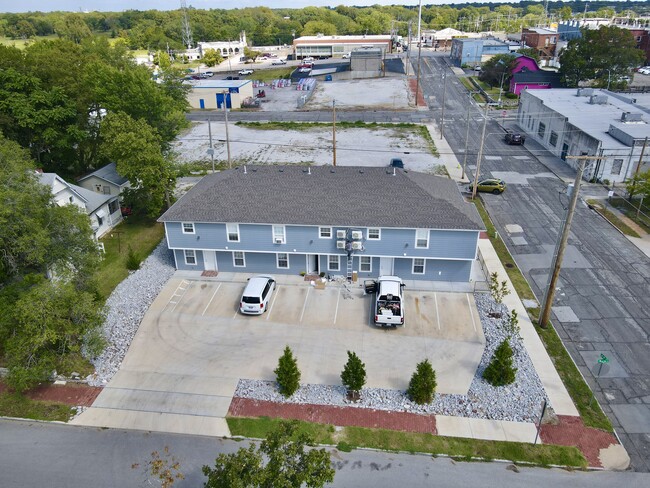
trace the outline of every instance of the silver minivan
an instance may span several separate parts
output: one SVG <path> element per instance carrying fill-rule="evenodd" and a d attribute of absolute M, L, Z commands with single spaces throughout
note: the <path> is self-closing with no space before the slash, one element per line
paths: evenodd
<path fill-rule="evenodd" d="M 240 301 L 240 313 L 247 314 L 259 315 L 268 310 L 270 299 L 276 287 L 276 283 L 274 277 L 269 275 L 258 275 L 250 278 L 245 288 Z"/>

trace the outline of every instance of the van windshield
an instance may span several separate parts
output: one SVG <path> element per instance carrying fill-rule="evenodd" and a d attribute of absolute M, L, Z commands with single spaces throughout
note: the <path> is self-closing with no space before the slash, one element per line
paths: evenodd
<path fill-rule="evenodd" d="M 260 297 L 256 297 L 244 296 L 242 298 L 242 302 L 246 303 L 255 304 L 259 304 L 260 302 Z"/>

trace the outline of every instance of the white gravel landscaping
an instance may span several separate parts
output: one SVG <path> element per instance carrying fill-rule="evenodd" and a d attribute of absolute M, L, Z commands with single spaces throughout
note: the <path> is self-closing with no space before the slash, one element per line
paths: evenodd
<path fill-rule="evenodd" d="M 482 373 L 487 366 L 497 346 L 507 335 L 504 325 L 507 314 L 506 306 L 502 306 L 502 319 L 495 319 L 488 315 L 497 307 L 490 295 L 477 293 L 475 298 L 486 340 L 485 350 L 467 395 L 436 394 L 431 404 L 419 405 L 409 400 L 404 391 L 370 388 L 362 390 L 360 402 L 347 401 L 345 387 L 338 385 L 302 385 L 296 393 L 288 399 L 279 394 L 275 382 L 241 379 L 234 396 L 238 397 L 282 403 L 348 406 L 393 411 L 405 411 L 414 413 L 446 415 L 508 421 L 535 422 L 539 419 L 543 402 L 547 397 L 537 374 L 519 336 L 513 337 L 510 342 L 513 352 L 513 364 L 517 368 L 516 379 L 513 384 L 501 387 L 493 387 L 482 378 Z M 409 376 L 413 373 L 405 371 L 404 374 Z"/>
<path fill-rule="evenodd" d="M 101 355 L 92 360 L 96 372 L 86 378 L 89 385 L 96 386 L 105 386 L 118 370 L 125 356 L 142 319 L 150 306 L 175 271 L 172 254 L 167 247 L 166 241 L 164 238 L 138 270 L 132 273 L 116 287 L 106 302 L 107 316 L 103 328 L 104 335 L 108 345 Z"/>

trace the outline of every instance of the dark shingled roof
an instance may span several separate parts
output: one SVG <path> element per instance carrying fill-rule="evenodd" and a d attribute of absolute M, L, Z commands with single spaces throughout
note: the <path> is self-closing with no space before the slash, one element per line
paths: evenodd
<path fill-rule="evenodd" d="M 161 222 L 187 221 L 194 222 L 208 222 L 265 223 L 334 226 L 375 226 L 379 227 L 483 230 L 484 226 L 474 206 L 464 201 L 455 182 L 445 177 L 396 169 L 393 176 L 393 169 L 371 167 L 293 166 L 248 166 L 207 175 L 160 217 Z"/>
<path fill-rule="evenodd" d="M 563 87 L 561 80 L 561 76 L 559 73 L 540 70 L 541 71 L 521 71 L 513 74 L 513 81 L 518 84 L 527 83 L 549 83 L 550 87 L 557 88 Z"/>
<path fill-rule="evenodd" d="M 118 174 L 116 168 L 116 164 L 117 163 L 113 162 L 89 174 L 84 176 L 77 181 L 80 182 L 92 176 L 95 176 L 118 186 L 120 186 L 128 182 L 128 179 Z"/>

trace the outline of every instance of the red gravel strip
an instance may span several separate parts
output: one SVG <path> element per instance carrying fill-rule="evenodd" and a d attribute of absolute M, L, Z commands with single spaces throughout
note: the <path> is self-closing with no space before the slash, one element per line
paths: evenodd
<path fill-rule="evenodd" d="M 599 451 L 613 444 L 619 444 L 616 438 L 613 434 L 594 428 L 586 427 L 580 417 L 566 416 L 558 415 L 559 425 L 554 425 L 546 424 L 541 426 L 540 437 L 544 443 L 569 446 L 576 446 L 584 455 L 591 467 L 602 467 L 599 457 Z"/>
<path fill-rule="evenodd" d="M 102 387 L 93 387 L 83 384 L 69 383 L 65 385 L 43 385 L 33 389 L 25 393 L 30 399 L 63 403 L 73 406 L 91 406 L 101 391 Z M 0 381 L 0 393 L 8 390 L 7 386 Z"/>
<path fill-rule="evenodd" d="M 404 412 L 391 412 L 364 408 L 329 406 L 310 404 L 285 404 L 234 397 L 230 405 L 228 415 L 235 417 L 256 417 L 265 416 L 275 418 L 295 419 L 339 426 L 354 426 L 370 428 L 380 428 L 401 431 L 436 434 L 435 415 L 422 415 Z"/>
<path fill-rule="evenodd" d="M 422 92 L 422 80 L 420 80 L 420 89 L 417 94 L 417 106 L 425 107 L 427 106 L 424 98 Z M 417 81 L 416 78 L 410 78 L 409 81 L 409 88 L 410 86 L 411 93 L 415 94 L 417 85 Z"/>

